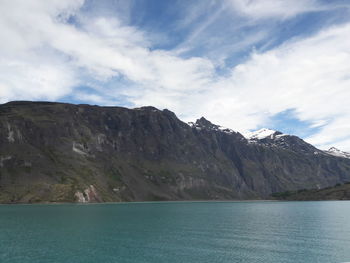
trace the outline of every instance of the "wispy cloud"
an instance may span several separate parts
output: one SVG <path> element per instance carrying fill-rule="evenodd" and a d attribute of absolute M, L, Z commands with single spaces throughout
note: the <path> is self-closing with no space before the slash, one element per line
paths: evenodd
<path fill-rule="evenodd" d="M 349 124 L 350 120 L 349 60 L 350 56 L 350 24 L 345 23 L 322 29 L 318 33 L 292 39 L 285 39 L 272 49 L 260 51 L 253 46 L 262 41 L 266 44 L 275 32 L 276 20 L 284 21 L 309 12 L 316 12 L 335 8 L 312 0 L 298 1 L 262 1 L 228 0 L 220 8 L 212 1 L 212 8 L 217 7 L 212 14 L 202 5 L 203 12 L 200 16 L 195 12 L 186 12 L 193 15 L 177 27 L 186 27 L 189 34 L 184 34 L 183 43 L 173 50 L 155 49 L 146 31 L 131 24 L 129 14 L 123 18 L 103 13 L 85 11 L 84 1 L 63 0 L 57 1 L 13 1 L 0 2 L 2 14 L 0 20 L 0 101 L 27 99 L 57 100 L 68 97 L 74 100 L 110 105 L 123 99 L 123 105 L 150 105 L 173 110 L 184 120 L 192 120 L 203 115 L 217 123 L 243 132 L 267 124 L 275 115 L 292 109 L 295 118 L 318 128 L 316 133 L 306 139 L 322 147 L 334 144 L 340 148 L 350 150 Z M 238 62 L 233 67 L 227 66 L 224 61 L 243 51 Z M 202 52 L 193 52 L 202 45 Z M 182 50 L 188 52 L 184 57 Z"/>
<path fill-rule="evenodd" d="M 297 0 L 261 0 L 257 1 L 247 0 L 228 0 L 232 5 L 232 7 L 235 11 L 243 16 L 247 16 L 256 19 L 263 19 L 272 18 L 285 19 L 307 12 L 319 11 L 324 9 L 320 4 L 320 3 L 314 0 L 305 0 L 301 1 Z"/>

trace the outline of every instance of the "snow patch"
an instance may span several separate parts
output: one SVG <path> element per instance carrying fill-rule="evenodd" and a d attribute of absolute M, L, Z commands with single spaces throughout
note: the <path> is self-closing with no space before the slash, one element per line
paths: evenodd
<path fill-rule="evenodd" d="M 280 138 L 285 136 L 289 136 L 286 134 L 279 134 L 274 136 L 277 138 Z"/>
<path fill-rule="evenodd" d="M 217 126 L 217 130 L 230 134 L 235 132 L 231 129 L 221 126 Z"/>
<path fill-rule="evenodd" d="M 338 157 L 349 158 L 350 160 L 350 153 L 342 151 L 334 147 L 331 147 L 329 150 L 325 151 L 325 153 Z"/>
<path fill-rule="evenodd" d="M 262 128 L 262 129 L 252 132 L 251 132 L 244 134 L 245 137 L 250 140 L 259 140 L 264 139 L 268 137 L 273 138 L 273 136 L 277 131 L 265 128 Z"/>
<path fill-rule="evenodd" d="M 233 130 L 222 126 L 216 125 L 213 124 L 210 128 L 210 130 L 219 131 L 229 134 L 235 133 L 235 131 L 233 131 Z M 188 122 L 188 125 L 192 128 L 194 128 L 198 130 L 202 130 L 203 128 L 204 127 L 198 124 L 193 122 Z"/>

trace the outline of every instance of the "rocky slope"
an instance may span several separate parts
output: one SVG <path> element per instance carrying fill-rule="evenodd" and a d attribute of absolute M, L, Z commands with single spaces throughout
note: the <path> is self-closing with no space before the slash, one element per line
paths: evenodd
<path fill-rule="evenodd" d="M 350 182 L 345 184 L 338 184 L 334 186 L 321 189 L 310 189 L 308 190 L 304 189 L 296 191 L 289 191 L 278 193 L 274 193 L 272 196 L 273 199 L 280 200 L 294 201 L 298 201 L 333 200 L 350 200 Z"/>
<path fill-rule="evenodd" d="M 203 118 L 189 125 L 181 121 L 170 111 L 147 107 L 132 109 L 117 107 L 104 107 L 43 102 L 12 102 L 0 105 L 0 202 L 6 203 L 17 202 L 92 202 L 160 200 L 243 199 L 267 198 L 271 193 L 297 189 L 326 187 L 345 182 L 350 181 L 350 159 L 330 155 L 319 150 L 295 136 L 275 134 L 263 138 L 247 139 L 240 134 L 213 124 Z"/>

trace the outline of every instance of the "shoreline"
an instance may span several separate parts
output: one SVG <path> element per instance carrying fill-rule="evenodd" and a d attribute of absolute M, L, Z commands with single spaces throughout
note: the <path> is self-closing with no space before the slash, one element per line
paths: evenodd
<path fill-rule="evenodd" d="M 271 203 L 280 202 L 331 202 L 346 201 L 350 201 L 350 200 L 275 200 L 265 199 L 263 200 L 259 199 L 257 200 L 187 200 L 165 201 L 134 201 L 112 202 L 93 202 L 89 203 L 69 202 L 49 202 L 27 203 L 0 203 L 0 206 L 19 205 L 106 205 L 119 204 L 123 205 L 128 204 L 158 204 L 181 203 L 251 203 L 249 202 L 256 203 L 264 203 L 273 202 Z"/>

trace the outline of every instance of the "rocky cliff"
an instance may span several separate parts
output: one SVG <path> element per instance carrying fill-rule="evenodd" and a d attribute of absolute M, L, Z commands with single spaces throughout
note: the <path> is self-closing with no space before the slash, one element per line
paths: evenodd
<path fill-rule="evenodd" d="M 105 107 L 43 102 L 11 102 L 0 105 L 0 202 L 6 203 L 17 202 L 91 202 L 155 200 L 252 199 L 266 198 L 272 193 L 308 188 L 322 188 L 350 181 L 350 159 L 338 157 L 319 150 L 295 136 L 273 134 L 267 138 L 246 139 L 239 133 L 215 125 L 203 118 L 189 125 L 179 120 L 176 115 L 168 110 L 159 110 L 153 107 L 146 107 L 131 109 L 119 107 Z"/>

